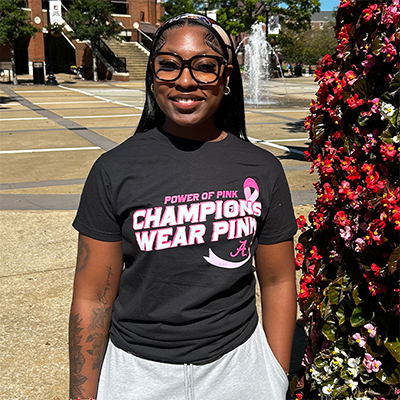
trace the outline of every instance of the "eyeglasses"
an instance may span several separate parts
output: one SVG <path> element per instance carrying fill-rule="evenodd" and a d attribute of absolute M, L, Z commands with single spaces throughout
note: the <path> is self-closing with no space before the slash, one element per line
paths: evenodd
<path fill-rule="evenodd" d="M 225 45 L 225 47 L 230 51 L 227 51 L 228 60 L 229 64 L 232 60 L 232 54 L 234 53 L 234 49 L 233 44 L 231 39 L 225 30 L 214 20 L 210 18 L 203 15 L 198 14 L 186 13 L 187 14 L 182 14 L 172 18 L 165 22 L 158 30 L 155 35 L 155 39 L 153 42 L 153 46 L 157 41 L 157 37 L 158 39 L 167 28 L 182 19 L 197 20 L 201 24 L 205 26 L 209 29 L 215 32 L 219 38 Z"/>
<path fill-rule="evenodd" d="M 227 65 L 226 60 L 219 56 L 209 55 L 197 55 L 187 60 L 183 59 L 179 54 L 164 52 L 158 52 L 153 55 L 151 59 L 151 66 L 156 77 L 160 80 L 170 82 L 177 80 L 181 75 L 185 67 L 187 66 L 193 79 L 200 84 L 210 84 L 216 82 L 220 75 L 222 65 Z"/>

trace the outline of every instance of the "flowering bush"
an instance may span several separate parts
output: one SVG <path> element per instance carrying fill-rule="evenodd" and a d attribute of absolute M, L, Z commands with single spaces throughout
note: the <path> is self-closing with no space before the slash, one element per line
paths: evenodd
<path fill-rule="evenodd" d="M 319 84 L 317 100 L 312 102 L 310 115 L 306 118 L 305 126 L 309 131 L 312 142 L 305 155 L 319 175 L 319 181 L 315 185 L 317 196 L 315 207 L 307 219 L 302 216 L 297 220 L 302 231 L 297 248 L 296 263 L 303 273 L 300 283 L 299 300 L 308 342 L 299 373 L 291 383 L 292 393 L 296 399 L 391 399 L 400 397 L 399 380 L 400 347 L 399 336 L 399 267 L 400 245 L 399 131 L 400 67 L 398 50 L 400 41 L 400 0 L 374 1 L 342 0 L 337 13 L 336 36 L 338 43 L 334 56 L 326 55 L 320 62 L 315 76 Z"/>

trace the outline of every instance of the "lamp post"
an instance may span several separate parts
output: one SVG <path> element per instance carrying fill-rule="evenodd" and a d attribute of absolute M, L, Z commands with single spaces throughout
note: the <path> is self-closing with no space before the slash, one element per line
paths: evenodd
<path fill-rule="evenodd" d="M 265 4 L 266 20 L 266 39 L 268 42 L 268 37 L 269 21 L 269 15 L 271 8 L 271 6 L 267 3 Z"/>
<path fill-rule="evenodd" d="M 53 61 L 52 38 L 53 33 L 50 29 L 47 35 L 47 39 L 48 53 L 49 51 L 48 57 L 49 63 L 48 68 L 49 72 L 48 74 L 48 78 L 45 84 L 47 85 L 54 86 L 58 85 L 58 82 L 53 72 Z"/>
<path fill-rule="evenodd" d="M 206 0 L 203 1 L 203 6 L 205 14 L 206 18 L 207 16 L 207 11 L 209 7 L 209 2 Z"/>

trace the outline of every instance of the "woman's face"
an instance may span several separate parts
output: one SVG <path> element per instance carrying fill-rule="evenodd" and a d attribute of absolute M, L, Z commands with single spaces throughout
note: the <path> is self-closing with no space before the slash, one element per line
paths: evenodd
<path fill-rule="evenodd" d="M 222 101 L 224 90 L 229 81 L 229 76 L 232 70 L 232 66 L 221 66 L 219 77 L 215 82 L 207 84 L 198 83 L 191 75 L 188 67 L 183 68 L 182 73 L 178 79 L 172 82 L 168 82 L 153 78 L 155 99 L 166 117 L 165 122 L 162 128 L 168 132 L 180 136 L 186 136 L 196 132 L 215 133 L 216 129 L 213 116 Z M 191 27 L 174 28 L 167 33 L 166 42 L 159 51 L 175 53 L 187 60 L 197 55 L 212 55 L 221 57 L 221 55 L 206 44 L 204 39 L 206 32 L 202 27 Z M 224 68 L 228 69 L 224 79 Z M 198 140 L 203 140 L 197 136 Z"/>

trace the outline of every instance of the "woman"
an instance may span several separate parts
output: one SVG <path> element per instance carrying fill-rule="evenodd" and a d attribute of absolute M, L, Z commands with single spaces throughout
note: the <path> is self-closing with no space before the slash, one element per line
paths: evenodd
<path fill-rule="evenodd" d="M 79 232 L 78 256 L 70 321 L 71 398 L 124 399 L 228 399 L 284 399 L 288 384 L 287 379 L 296 312 L 295 274 L 292 237 L 297 230 L 287 184 L 281 165 L 271 154 L 249 143 L 246 136 L 241 76 L 230 38 L 214 21 L 199 15 L 185 14 L 169 20 L 156 32 L 146 74 L 146 103 L 136 134 L 98 159 L 88 176 L 74 226 Z M 255 279 L 252 261 L 254 255 L 262 297 L 263 329 L 258 321 L 255 300 Z"/>

